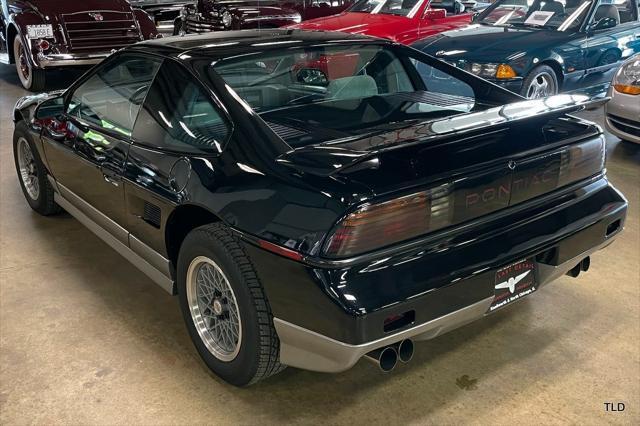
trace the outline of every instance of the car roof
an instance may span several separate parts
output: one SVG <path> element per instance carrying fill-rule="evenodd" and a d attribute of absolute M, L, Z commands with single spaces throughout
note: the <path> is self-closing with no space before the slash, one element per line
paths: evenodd
<path fill-rule="evenodd" d="M 179 36 L 174 36 L 145 41 L 133 45 L 130 49 L 141 50 L 166 56 L 179 56 L 187 53 L 202 56 L 206 56 L 212 59 L 221 59 L 231 56 L 263 51 L 268 50 L 283 49 L 294 46 L 299 47 L 306 47 L 324 43 L 339 44 L 363 43 L 392 44 L 390 41 L 361 35 L 327 31 L 311 31 L 292 29 L 265 29 L 260 30 L 223 31 Z"/>

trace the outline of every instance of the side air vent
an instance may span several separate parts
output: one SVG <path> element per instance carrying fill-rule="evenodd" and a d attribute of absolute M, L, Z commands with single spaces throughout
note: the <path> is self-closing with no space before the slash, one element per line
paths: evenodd
<path fill-rule="evenodd" d="M 146 201 L 144 203 L 143 220 L 155 227 L 160 229 L 161 221 L 161 209 L 157 206 Z"/>

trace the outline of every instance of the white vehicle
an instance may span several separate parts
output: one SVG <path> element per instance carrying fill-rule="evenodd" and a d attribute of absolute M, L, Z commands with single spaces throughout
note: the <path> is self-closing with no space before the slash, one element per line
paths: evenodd
<path fill-rule="evenodd" d="M 605 117 L 606 126 L 609 131 L 623 140 L 631 142 L 640 143 L 640 53 L 630 58 L 621 65 L 614 78 L 608 92 L 611 99 L 605 106 Z"/>

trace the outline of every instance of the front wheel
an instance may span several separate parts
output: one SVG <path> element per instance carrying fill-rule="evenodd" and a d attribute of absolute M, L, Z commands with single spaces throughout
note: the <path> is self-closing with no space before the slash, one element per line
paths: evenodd
<path fill-rule="evenodd" d="M 212 371 L 226 381 L 237 386 L 247 386 L 280 371 L 284 368 L 279 362 L 279 342 L 273 323 L 273 319 L 269 304 L 253 265 L 234 234 L 222 224 L 211 224 L 193 230 L 185 239 L 180 250 L 177 271 L 179 299 L 185 323 L 196 348 L 204 361 Z"/>
<path fill-rule="evenodd" d="M 54 200 L 54 191 L 47 177 L 47 170 L 40 158 L 27 125 L 24 121 L 19 121 L 15 127 L 13 141 L 13 148 L 15 164 L 20 184 L 26 199 L 31 208 L 40 214 L 46 216 L 52 215 L 58 213 L 62 210 Z"/>
<path fill-rule="evenodd" d="M 521 92 L 522 95 L 529 99 L 539 99 L 557 94 L 559 89 L 558 79 L 554 70 L 550 67 L 546 65 L 540 65 L 532 70 L 524 80 Z"/>
<path fill-rule="evenodd" d="M 17 73 L 21 83 L 25 89 L 36 92 L 44 90 L 46 78 L 45 70 L 35 68 L 29 56 L 30 54 L 24 45 L 20 36 L 16 35 L 14 39 L 14 56 Z"/>

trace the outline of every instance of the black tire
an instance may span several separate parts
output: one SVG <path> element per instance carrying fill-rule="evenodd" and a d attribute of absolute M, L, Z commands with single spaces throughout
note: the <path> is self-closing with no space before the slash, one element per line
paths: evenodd
<path fill-rule="evenodd" d="M 14 39 L 14 58 L 16 67 L 16 71 L 20 81 L 24 88 L 30 91 L 36 92 L 40 92 L 44 90 L 46 86 L 46 71 L 42 69 L 38 69 L 34 67 L 31 59 L 27 57 L 28 53 L 25 53 L 25 55 L 22 62 L 21 57 L 21 49 L 26 52 L 22 38 L 17 34 Z M 22 67 L 26 67 L 23 72 Z"/>
<path fill-rule="evenodd" d="M 551 96 L 557 94 L 559 91 L 559 86 L 558 77 L 553 69 L 547 65 L 539 65 L 530 72 L 524 80 L 520 94 L 527 98 L 534 98 L 545 97 L 543 96 L 536 96 L 531 92 L 535 92 L 535 85 L 540 84 L 543 79 L 549 85 L 548 93 L 544 96 Z"/>
<path fill-rule="evenodd" d="M 279 372 L 285 368 L 279 361 L 279 340 L 273 324 L 273 317 L 267 298 L 251 261 L 243 249 L 236 236 L 223 224 L 216 223 L 197 228 L 188 234 L 180 249 L 177 267 L 177 280 L 180 305 L 188 331 L 200 356 L 212 371 L 227 382 L 236 386 L 250 385 Z M 241 321 L 241 339 L 237 355 L 231 361 L 222 361 L 208 349 L 197 331 L 191 312 L 187 292 L 187 275 L 191 262 L 203 256 L 212 260 L 217 264 L 227 278 L 235 296 Z"/>
<path fill-rule="evenodd" d="M 32 209 L 43 216 L 49 216 L 59 213 L 63 210 L 54 200 L 54 190 L 47 177 L 48 173 L 40 157 L 37 149 L 27 125 L 24 121 L 19 121 L 15 126 L 13 141 L 14 160 L 19 181 L 25 198 Z M 32 166 L 39 186 L 38 194 L 35 198 L 30 195 L 21 173 L 18 150 L 21 143 L 27 143 L 31 151 L 33 158 L 33 162 Z"/>

